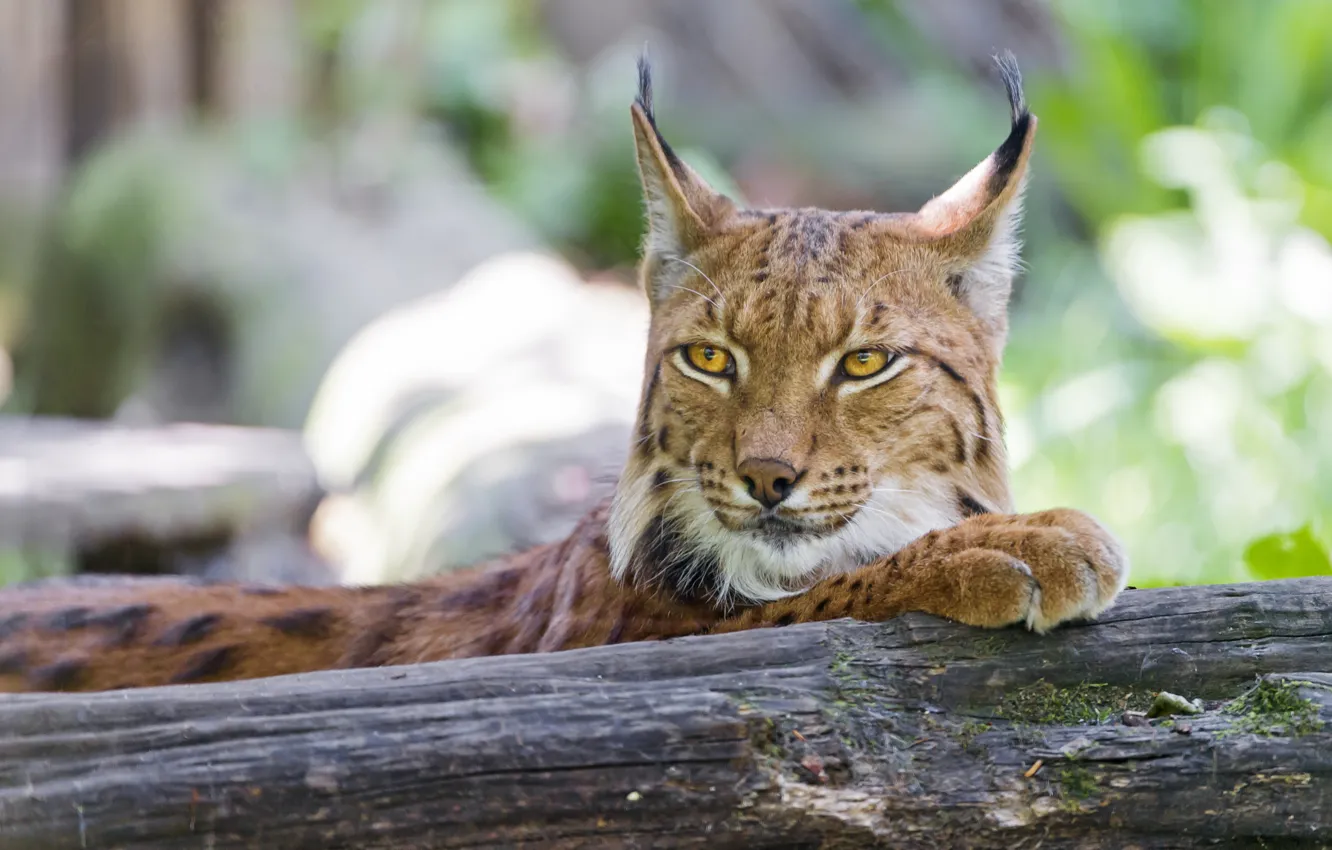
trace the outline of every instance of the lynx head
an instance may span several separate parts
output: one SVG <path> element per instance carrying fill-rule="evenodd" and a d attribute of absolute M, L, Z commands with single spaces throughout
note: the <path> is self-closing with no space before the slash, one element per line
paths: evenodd
<path fill-rule="evenodd" d="M 1037 123 L 1025 105 L 1017 63 L 1008 54 L 998 61 L 1011 106 L 1011 134 L 990 156 L 916 213 L 831 212 L 818 209 L 745 210 L 711 188 L 674 153 L 656 128 L 649 67 L 640 61 L 640 91 L 631 113 L 648 218 L 640 275 L 652 308 L 647 361 L 634 445 L 612 507 L 610 540 L 614 575 L 688 599 L 725 605 L 778 598 L 828 574 L 889 554 L 922 534 L 979 512 L 1011 510 L 995 382 L 1007 329 L 1006 306 L 1018 260 L 1017 228 L 1024 175 Z"/>

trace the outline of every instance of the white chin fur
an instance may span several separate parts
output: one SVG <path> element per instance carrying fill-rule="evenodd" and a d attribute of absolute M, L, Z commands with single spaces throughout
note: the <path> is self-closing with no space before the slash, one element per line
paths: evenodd
<path fill-rule="evenodd" d="M 719 590 L 723 599 L 764 603 L 797 593 L 819 578 L 857 568 L 879 557 L 889 555 L 931 530 L 951 526 L 959 520 L 953 500 L 942 492 L 909 488 L 891 480 L 880 481 L 872 500 L 835 534 L 778 547 L 752 535 L 730 531 L 720 523 L 696 488 L 670 496 L 670 513 L 683 522 L 701 550 L 715 552 L 720 563 Z M 634 544 L 658 508 L 650 495 L 650 482 L 645 478 L 624 483 L 617 493 L 612 511 L 610 536 L 613 572 L 618 579 L 629 573 Z"/>

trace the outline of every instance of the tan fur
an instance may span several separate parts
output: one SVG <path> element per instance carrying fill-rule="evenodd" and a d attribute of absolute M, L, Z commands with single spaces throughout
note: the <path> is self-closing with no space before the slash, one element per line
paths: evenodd
<path fill-rule="evenodd" d="M 649 214 L 641 276 L 653 310 L 636 441 L 613 502 L 592 512 L 567 539 L 473 570 L 397 588 L 276 590 L 170 582 L 16 588 L 0 592 L 0 690 L 85 690 L 258 677 L 303 671 L 570 648 L 844 617 L 879 621 L 915 609 L 987 628 L 1022 623 L 1040 632 L 1072 618 L 1093 617 L 1111 603 L 1127 579 L 1127 561 L 1112 534 L 1076 510 L 1013 515 L 995 387 L 1007 327 L 1005 308 L 1016 261 L 1018 203 L 1037 123 L 1023 103 L 1014 66 L 1005 66 L 1014 126 L 1002 148 L 917 214 L 889 216 L 816 210 L 743 210 L 711 189 L 671 152 L 657 132 L 646 71 L 632 119 Z M 734 374 L 710 375 L 689 366 L 681 347 L 702 342 L 734 358 Z M 843 356 L 870 349 L 890 354 L 888 369 L 861 382 L 837 371 Z M 780 489 L 785 501 L 764 507 L 745 470 L 791 470 Z"/>

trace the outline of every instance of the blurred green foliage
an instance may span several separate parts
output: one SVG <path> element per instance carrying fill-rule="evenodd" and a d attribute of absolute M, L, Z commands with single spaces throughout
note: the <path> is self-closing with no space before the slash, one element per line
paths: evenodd
<path fill-rule="evenodd" d="M 635 163 L 619 126 L 584 111 L 597 106 L 575 98 L 570 71 L 544 35 L 535 5 L 524 0 L 495 0 L 481 4 L 464 0 L 443 0 L 430 5 L 425 29 L 427 41 L 427 74 L 423 95 L 425 113 L 440 122 L 466 153 L 472 166 L 502 200 L 525 215 L 550 242 L 588 265 L 604 267 L 631 262 L 636 254 L 641 225 Z"/>
<path fill-rule="evenodd" d="M 1029 74 L 1033 108 L 1042 120 L 1037 169 L 1048 169 L 1059 197 L 1071 205 L 1093 240 L 1032 224 L 1027 277 L 1004 376 L 1020 503 L 1027 508 L 1069 503 L 1095 512 L 1125 537 L 1135 561 L 1135 584 L 1191 583 L 1327 573 L 1327 537 L 1316 530 L 1332 528 L 1332 310 L 1332 154 L 1332 5 L 1321 0 L 1139 1 L 1062 0 L 1054 5 L 1068 43 L 1068 69 Z M 1031 211 L 1038 220 L 1048 199 L 1036 195 Z"/>
<path fill-rule="evenodd" d="M 1249 544 L 1244 553 L 1244 561 L 1256 578 L 1265 580 L 1317 575 L 1332 575 L 1332 563 L 1326 547 L 1307 524 L 1294 532 L 1273 534 L 1258 539 Z"/>
<path fill-rule="evenodd" d="M 1305 182 L 1306 198 L 1301 220 L 1325 234 L 1332 233 L 1332 65 L 1332 5 L 1322 0 L 1128 0 L 1111 4 L 1095 0 L 1059 0 L 1053 5 L 1062 22 L 1072 66 L 1067 74 L 1035 79 L 1031 94 L 1044 119 L 1042 145 L 1067 197 L 1087 219 L 1099 225 L 1125 213 L 1146 213 L 1179 207 L 1182 197 L 1159 186 L 1140 167 L 1138 152 L 1143 139 L 1164 127 L 1192 124 L 1209 109 L 1225 105 L 1241 114 L 1251 136 L 1272 157 L 1291 166 Z"/>
<path fill-rule="evenodd" d="M 558 53 L 543 30 L 537 6 L 529 0 L 438 0 L 427 7 L 424 29 L 426 65 L 421 107 L 465 152 L 472 167 L 497 196 L 535 225 L 547 240 L 586 267 L 603 268 L 632 265 L 636 260 L 642 224 L 638 178 L 626 124 L 625 79 L 600 67 L 578 73 Z M 735 185 L 706 153 L 685 146 L 681 153 L 721 189 L 738 194 Z"/>
<path fill-rule="evenodd" d="M 99 157 L 96 168 L 86 169 L 53 216 L 41 241 L 40 285 L 33 286 L 22 377 L 9 403 L 19 410 L 83 417 L 108 417 L 133 388 L 149 352 L 155 347 L 162 305 L 153 276 L 147 273 L 172 231 L 187 226 L 176 189 L 188 185 L 182 174 L 166 174 L 161 150 L 132 148 Z M 149 183 L 139 178 L 147 172 L 156 178 Z"/>

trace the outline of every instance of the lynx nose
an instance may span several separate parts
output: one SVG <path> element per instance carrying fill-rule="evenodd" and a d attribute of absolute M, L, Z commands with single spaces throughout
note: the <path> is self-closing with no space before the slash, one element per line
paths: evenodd
<path fill-rule="evenodd" d="M 749 494 L 766 508 L 773 508 L 789 496 L 799 475 L 792 466 L 783 461 L 771 458 L 746 459 L 738 465 L 737 472 L 747 487 Z"/>

